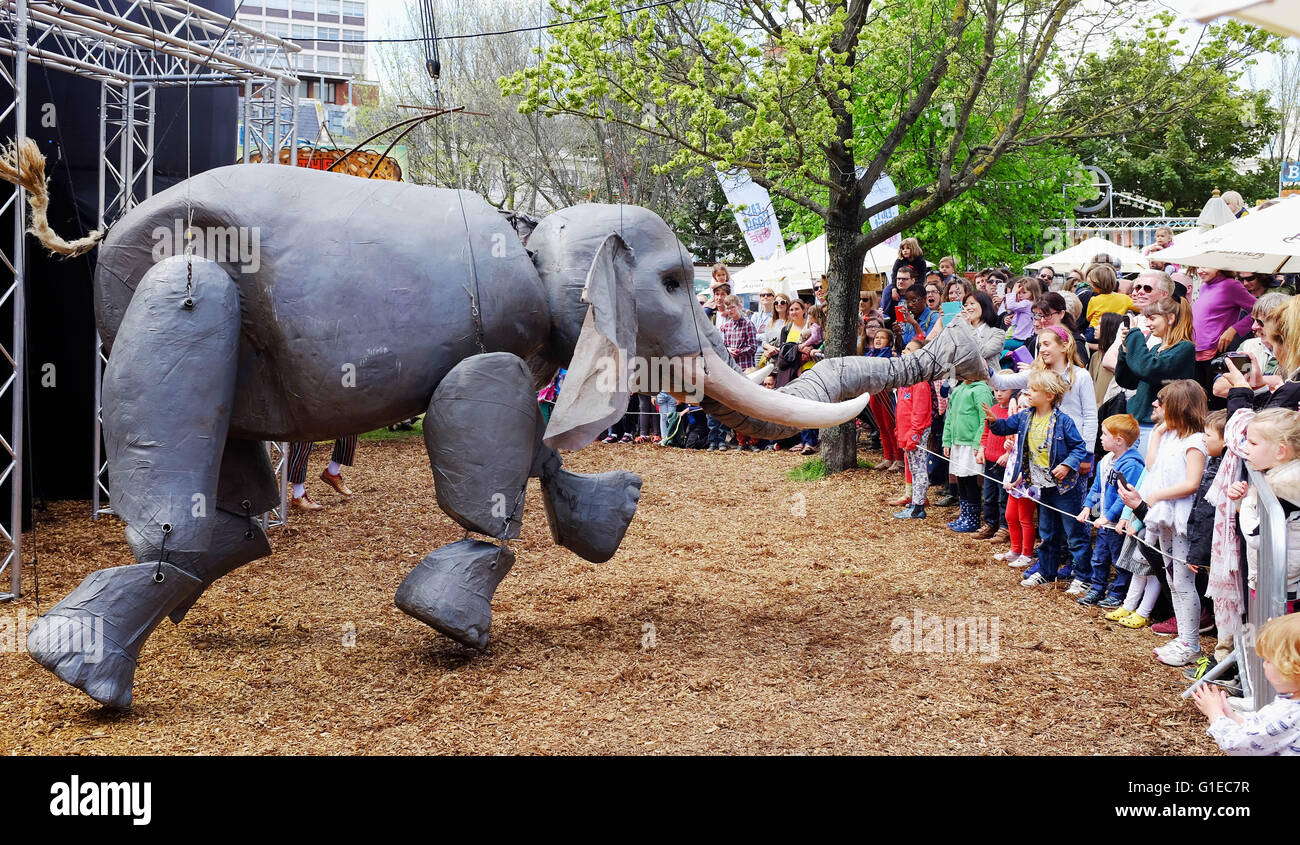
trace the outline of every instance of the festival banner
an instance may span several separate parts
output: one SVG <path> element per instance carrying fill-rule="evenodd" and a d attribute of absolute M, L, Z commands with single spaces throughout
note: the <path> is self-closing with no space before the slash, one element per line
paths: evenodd
<path fill-rule="evenodd" d="M 897 197 L 898 193 L 893 181 L 888 175 L 882 174 L 873 185 L 864 202 L 864 207 L 871 207 L 884 200 Z M 869 221 L 872 228 L 879 228 L 899 215 L 896 204 L 872 216 Z M 897 248 L 901 246 L 902 236 L 896 233 L 884 241 L 891 246 Z M 861 178 L 866 171 L 866 167 L 858 166 L 855 171 L 857 177 Z"/>
<path fill-rule="evenodd" d="M 728 202 L 755 261 L 782 257 L 786 251 L 769 193 L 766 189 L 754 183 L 745 167 L 728 171 L 716 170 L 718 178 Z"/>

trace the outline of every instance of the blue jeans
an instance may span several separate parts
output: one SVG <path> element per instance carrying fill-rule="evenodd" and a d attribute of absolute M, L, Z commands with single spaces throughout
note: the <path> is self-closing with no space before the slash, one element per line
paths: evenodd
<path fill-rule="evenodd" d="M 1105 590 L 1111 569 L 1121 550 L 1124 538 L 1111 527 L 1099 529 L 1095 542 L 1091 562 L 1091 590 Z M 1122 599 L 1126 596 L 1131 573 L 1126 570 L 1116 568 L 1114 582 L 1109 592 L 1110 596 Z"/>
<path fill-rule="evenodd" d="M 1005 467 L 993 462 L 985 462 L 984 467 L 984 473 L 990 477 L 983 480 L 983 490 L 982 497 L 984 522 L 988 525 L 995 525 L 1001 528 L 1007 528 L 1006 511 L 1006 502 L 1008 494 L 1002 484 L 1004 477 Z"/>
<path fill-rule="evenodd" d="M 1060 493 L 1057 488 L 1044 488 L 1041 493 L 1041 503 L 1065 511 L 1069 516 L 1060 515 L 1046 507 L 1039 507 L 1039 532 L 1042 542 L 1039 548 L 1039 572 L 1047 580 L 1055 580 L 1058 568 L 1057 547 L 1058 538 L 1063 535 L 1072 559 L 1073 577 L 1086 581 L 1092 575 L 1089 560 L 1089 527 L 1084 523 L 1080 523 L 1075 516 L 1081 510 L 1084 491 L 1081 485 L 1066 493 Z"/>
<path fill-rule="evenodd" d="M 808 447 L 808 446 L 815 447 L 819 446 L 819 429 L 806 429 L 800 431 L 800 441 L 803 446 Z"/>
<path fill-rule="evenodd" d="M 724 444 L 730 431 L 730 429 L 719 421 L 710 415 L 706 415 L 708 431 L 707 440 L 707 445 L 720 446 Z"/>

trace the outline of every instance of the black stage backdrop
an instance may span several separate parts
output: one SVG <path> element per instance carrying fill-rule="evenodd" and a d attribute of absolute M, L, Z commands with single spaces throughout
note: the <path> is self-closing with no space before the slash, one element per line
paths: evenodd
<path fill-rule="evenodd" d="M 97 252 L 73 259 L 54 258 L 30 236 L 26 238 L 27 360 L 27 413 L 24 492 L 25 512 L 47 500 L 91 498 L 93 466 L 94 327 L 91 282 Z M 39 144 L 46 157 L 51 189 L 50 225 L 68 240 L 83 236 L 97 224 L 98 195 L 100 83 L 28 63 L 27 134 Z M 197 172 L 235 162 L 238 90 L 232 87 L 181 88 L 158 88 L 155 112 L 155 194 Z M 13 302 L 0 304 L 0 344 L 10 347 Z M 0 217 L 0 234 L 7 254 L 12 247 L 13 213 Z M 7 400 L 0 404 L 0 431 L 10 441 L 12 404 Z M 233 13 L 234 0 L 201 0 L 200 5 L 226 15 Z M 11 485 L 0 487 L 0 515 L 8 514 Z M 12 118 L 0 126 L 0 136 L 7 142 L 15 133 Z"/>

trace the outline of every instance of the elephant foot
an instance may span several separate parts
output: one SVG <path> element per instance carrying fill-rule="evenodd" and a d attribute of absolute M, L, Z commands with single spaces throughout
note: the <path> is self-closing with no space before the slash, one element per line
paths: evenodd
<path fill-rule="evenodd" d="M 496 587 L 514 565 L 514 556 L 510 549 L 479 540 L 466 539 L 439 548 L 426 557 L 406 578 L 395 595 L 395 606 L 463 645 L 480 650 L 487 646 L 491 621 L 491 603 Z"/>
<path fill-rule="evenodd" d="M 131 705 L 133 679 L 140 648 L 151 632 L 178 604 L 200 588 L 200 580 L 168 563 L 140 563 L 93 572 L 68 596 L 36 621 L 29 634 L 27 644 L 29 654 L 46 669 L 107 707 L 126 709 Z"/>
<path fill-rule="evenodd" d="M 636 511 L 642 483 L 638 475 L 625 471 L 613 471 L 597 474 L 587 474 L 571 472 L 562 468 L 542 479 L 543 500 L 553 540 L 589 561 L 599 563 L 610 559 L 616 552 Z"/>

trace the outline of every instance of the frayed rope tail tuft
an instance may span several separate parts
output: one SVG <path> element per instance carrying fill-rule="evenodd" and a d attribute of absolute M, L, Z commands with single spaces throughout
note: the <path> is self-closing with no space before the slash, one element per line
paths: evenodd
<path fill-rule="evenodd" d="M 32 214 L 31 224 L 27 231 L 34 236 L 51 252 L 68 257 L 80 255 L 92 249 L 102 238 L 104 234 L 102 230 L 91 231 L 87 236 L 71 242 L 66 241 L 49 227 L 47 216 L 49 202 L 48 181 L 45 176 L 45 160 L 36 142 L 29 138 L 21 138 L 0 150 L 0 179 L 22 187 L 27 191 Z"/>

